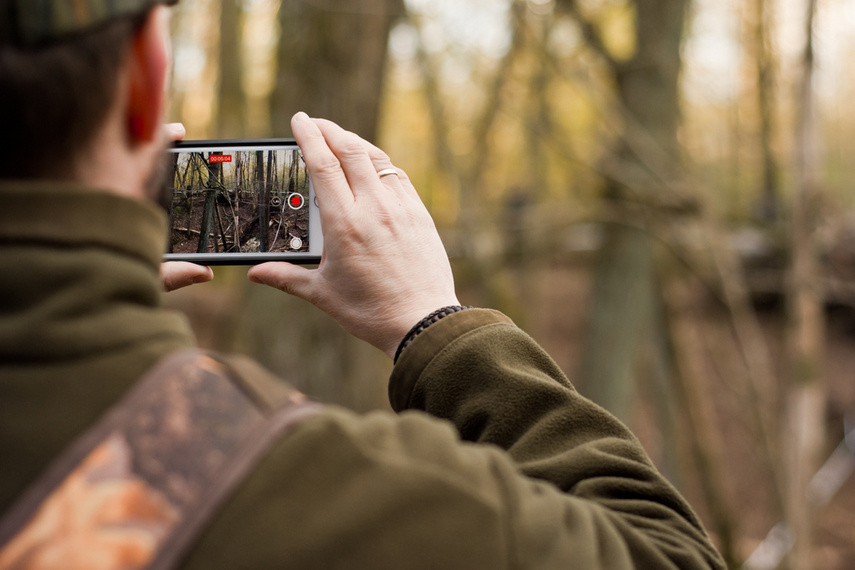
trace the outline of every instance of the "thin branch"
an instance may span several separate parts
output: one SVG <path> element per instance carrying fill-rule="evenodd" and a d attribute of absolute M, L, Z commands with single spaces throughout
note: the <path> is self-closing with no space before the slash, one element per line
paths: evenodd
<path fill-rule="evenodd" d="M 563 8 L 579 25 L 584 38 L 586 42 L 606 63 L 615 72 L 622 64 L 613 57 L 605 43 L 602 33 L 596 25 L 582 14 L 577 0 L 564 0 L 559 2 L 559 6 Z"/>

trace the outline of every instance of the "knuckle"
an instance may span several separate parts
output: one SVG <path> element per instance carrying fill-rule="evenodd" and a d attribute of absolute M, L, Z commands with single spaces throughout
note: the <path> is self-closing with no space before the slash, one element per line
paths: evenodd
<path fill-rule="evenodd" d="M 371 148 L 369 153 L 372 159 L 383 164 L 387 164 L 392 167 L 392 162 L 390 158 L 387 153 L 376 147 Z"/>
<path fill-rule="evenodd" d="M 323 178 L 331 178 L 337 176 L 341 169 L 341 162 L 334 156 L 330 155 L 316 161 L 310 169 L 314 175 Z"/>
<path fill-rule="evenodd" d="M 366 158 L 367 154 L 361 143 L 361 140 L 355 135 L 348 134 L 337 151 L 337 154 L 340 159 L 346 162 L 358 159 Z"/>

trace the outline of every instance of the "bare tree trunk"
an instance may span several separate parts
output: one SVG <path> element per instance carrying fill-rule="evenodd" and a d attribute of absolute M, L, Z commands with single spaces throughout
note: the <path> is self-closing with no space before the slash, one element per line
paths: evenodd
<path fill-rule="evenodd" d="M 197 249 L 197 253 L 207 253 L 211 230 L 215 230 L 214 223 L 214 212 L 216 205 L 216 200 L 218 189 L 221 184 L 220 178 L 222 171 L 222 163 L 208 164 L 208 177 L 205 192 L 205 200 L 199 241 Z M 220 152 L 212 152 L 211 155 L 218 155 L 223 154 Z M 216 246 L 216 237 L 215 239 L 215 248 Z"/>
<path fill-rule="evenodd" d="M 173 242 L 172 229 L 174 226 L 174 214 L 173 209 L 175 189 L 180 188 L 180 184 L 176 181 L 178 154 L 174 153 L 169 162 L 167 179 L 168 181 L 167 188 L 163 197 L 163 204 L 166 208 L 168 214 L 167 233 L 168 231 L 167 253 L 173 253 Z"/>
<path fill-rule="evenodd" d="M 598 52 L 613 77 L 624 121 L 624 132 L 608 159 L 618 164 L 613 168 L 623 173 L 623 180 L 608 179 L 604 190 L 606 218 L 618 221 L 606 226 L 606 237 L 595 272 L 592 308 L 590 312 L 586 347 L 580 367 L 580 377 L 585 383 L 587 393 L 624 420 L 628 418 L 628 405 L 633 389 L 632 370 L 641 340 L 649 328 L 649 312 L 655 267 L 650 240 L 643 227 L 637 226 L 645 217 L 643 209 L 652 205 L 663 186 L 674 186 L 682 178 L 677 131 L 680 122 L 679 101 L 679 76 L 687 0 L 636 0 L 636 46 L 634 56 L 629 61 L 617 61 L 609 52 L 597 27 L 585 18 L 575 0 L 563 0 L 562 5 L 576 17 L 591 48 Z"/>
<path fill-rule="evenodd" d="M 752 10 L 751 19 L 752 28 L 750 38 L 753 47 L 756 69 L 757 91 L 756 95 L 760 121 L 760 146 L 762 153 L 763 173 L 760 218 L 767 222 L 774 222 L 779 216 L 779 171 L 772 144 L 774 132 L 775 98 L 774 99 L 773 54 L 770 43 L 774 34 L 771 33 L 770 9 L 768 0 L 754 0 L 751 6 Z"/>
<path fill-rule="evenodd" d="M 240 212 L 241 196 L 243 192 L 243 176 L 244 164 L 243 157 L 244 153 L 236 153 L 235 158 L 235 181 L 234 198 L 232 202 L 231 209 L 232 218 L 231 223 L 233 226 L 232 236 L 233 234 L 233 251 L 239 252 L 241 244 L 240 239 L 240 218 L 241 220 Z"/>
<path fill-rule="evenodd" d="M 320 1 L 282 0 L 278 16 L 281 29 L 275 85 L 270 101 L 274 136 L 288 136 L 291 116 L 302 109 L 312 115 L 328 118 L 370 140 L 375 138 L 384 81 L 388 35 L 395 18 L 403 12 L 402 0 L 324 0 Z M 336 403 L 361 411 L 388 406 L 385 380 L 390 369 L 384 355 L 343 331 L 337 323 L 304 301 L 266 289 L 247 285 L 247 310 L 241 316 L 242 337 L 247 344 L 241 347 L 307 394 L 326 402 Z M 259 192 L 257 205 L 260 210 L 270 204 Z M 263 181 L 265 172 L 262 168 L 253 178 Z M 275 176 L 267 176 L 271 185 Z M 267 219 L 259 221 L 266 227 Z"/>
<path fill-rule="evenodd" d="M 265 182 L 264 161 L 264 151 L 256 151 L 255 187 L 258 211 L 258 226 L 259 252 L 267 251 L 267 246 L 266 239 L 267 233 L 266 210 L 267 200 L 265 200 L 265 192 L 266 186 Z"/>
<path fill-rule="evenodd" d="M 580 378 L 584 381 L 584 393 L 627 423 L 630 419 L 634 391 L 633 372 L 640 343 L 649 330 L 649 314 L 653 292 L 654 260 L 649 239 L 643 230 L 614 224 L 607 232 L 607 237 L 597 259 L 593 284 L 593 300 L 588 317 L 585 349 L 582 354 Z"/>
<path fill-rule="evenodd" d="M 271 249 L 273 245 L 270 241 L 270 211 L 271 191 L 273 183 L 273 151 L 268 151 L 266 175 L 259 207 L 260 213 L 260 233 L 262 242 L 259 251 L 267 251 Z"/>
<path fill-rule="evenodd" d="M 277 137 L 290 132 L 290 118 L 298 111 L 305 111 L 311 115 L 330 119 L 370 140 L 375 140 L 379 113 L 381 88 L 384 82 L 388 35 L 395 18 L 403 13 L 402 0 L 327 0 L 323 2 L 308 2 L 296 0 L 283 0 L 279 12 L 281 35 L 278 51 L 278 69 L 271 104 L 273 130 Z"/>
<path fill-rule="evenodd" d="M 810 558 L 812 545 L 813 511 L 806 498 L 806 490 L 811 477 L 820 464 L 820 454 L 824 441 L 825 386 L 823 380 L 823 348 L 825 321 L 823 310 L 823 292 L 821 288 L 819 256 L 814 228 L 811 223 L 818 187 L 816 176 L 818 151 L 816 137 L 815 108 L 812 83 L 814 66 L 813 30 L 818 0 L 809 0 L 806 27 L 807 40 L 802 59 L 802 77 L 800 86 L 796 146 L 797 151 L 798 187 L 793 204 L 791 238 L 792 257 L 790 271 L 790 353 L 792 357 L 790 386 L 787 403 L 788 451 L 787 519 L 794 538 L 793 550 L 790 556 L 790 567 L 794 570 L 808 570 L 811 566 Z"/>
<path fill-rule="evenodd" d="M 244 133 L 244 101 L 242 81 L 242 69 L 241 58 L 242 54 L 240 36 L 241 32 L 242 10 L 239 0 L 221 0 L 221 23 L 219 49 L 219 70 L 217 128 L 217 138 L 241 138 Z"/>

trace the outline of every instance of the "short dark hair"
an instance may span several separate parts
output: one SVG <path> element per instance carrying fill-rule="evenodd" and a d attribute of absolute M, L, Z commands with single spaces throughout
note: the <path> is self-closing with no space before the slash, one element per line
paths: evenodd
<path fill-rule="evenodd" d="M 117 18 L 94 30 L 34 47 L 18 47 L 0 44 L 0 179 L 68 179 L 73 177 L 76 162 L 89 148 L 116 100 L 119 73 L 128 55 L 134 36 L 147 14 Z"/>

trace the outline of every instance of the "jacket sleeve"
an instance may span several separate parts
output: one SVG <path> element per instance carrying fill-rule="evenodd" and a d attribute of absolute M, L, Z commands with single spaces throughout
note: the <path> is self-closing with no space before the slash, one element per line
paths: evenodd
<path fill-rule="evenodd" d="M 580 396 L 538 345 L 498 312 L 475 309 L 454 314 L 427 328 L 403 353 L 392 373 L 389 395 L 398 415 L 380 411 L 363 416 L 330 405 L 280 439 L 213 520 L 182 567 L 186 569 L 245 568 L 461 570 L 548 569 L 600 570 L 655 569 L 691 570 L 725 567 L 687 503 L 657 472 L 629 431 L 608 414 Z"/>
<path fill-rule="evenodd" d="M 614 417 L 579 394 L 551 358 L 536 343 L 505 316 L 492 310 L 474 309 L 448 316 L 424 331 L 401 355 L 390 382 L 390 400 L 395 411 L 420 410 L 453 423 L 463 440 L 497 446 L 506 452 L 515 469 L 495 468 L 505 494 L 508 532 L 519 567 L 529 567 L 524 561 L 542 561 L 544 567 L 558 567 L 560 561 L 573 561 L 573 568 L 724 568 L 723 563 L 689 505 L 654 467 L 633 434 Z M 549 483 L 544 487 L 530 484 L 531 480 Z"/>

